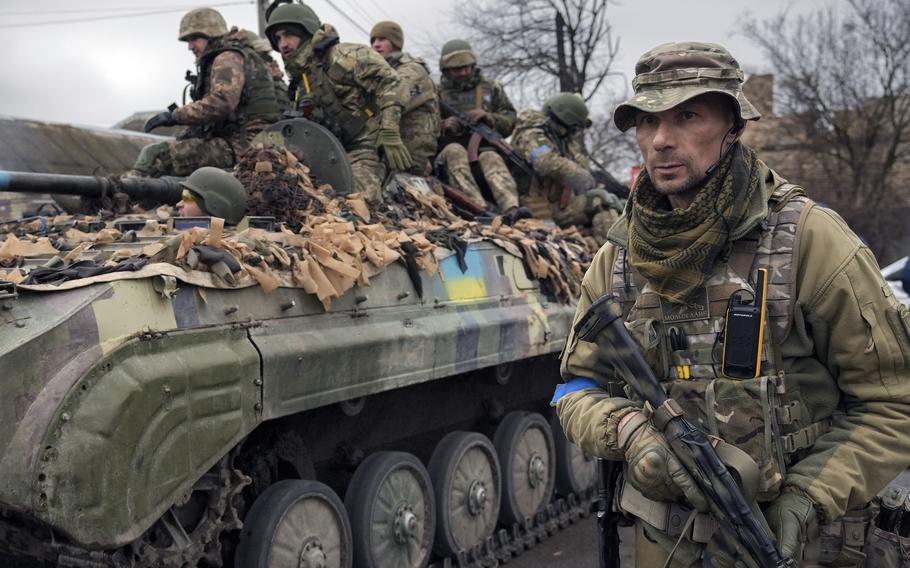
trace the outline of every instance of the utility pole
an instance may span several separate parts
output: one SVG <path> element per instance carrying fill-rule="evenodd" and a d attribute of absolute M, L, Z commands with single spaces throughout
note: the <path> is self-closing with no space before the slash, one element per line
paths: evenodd
<path fill-rule="evenodd" d="M 574 91 L 574 82 L 570 76 L 565 54 L 565 40 L 564 35 L 565 25 L 565 21 L 561 13 L 557 11 L 555 19 L 556 27 L 557 54 L 560 91 L 565 92 L 570 92 Z"/>
<path fill-rule="evenodd" d="M 258 32 L 260 37 L 265 37 L 266 17 L 266 10 L 271 2 L 271 0 L 256 0 L 256 4 L 258 21 Z"/>

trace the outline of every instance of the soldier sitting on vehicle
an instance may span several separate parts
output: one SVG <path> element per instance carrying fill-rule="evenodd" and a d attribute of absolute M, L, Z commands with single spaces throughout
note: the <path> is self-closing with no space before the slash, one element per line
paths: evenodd
<path fill-rule="evenodd" d="M 403 105 L 398 75 L 381 56 L 366 46 L 339 42 L 339 35 L 330 24 L 322 24 L 313 10 L 304 4 L 285 4 L 278 7 L 270 14 L 265 32 L 273 47 L 282 54 L 291 84 L 292 102 L 298 112 L 328 128 L 341 142 L 348 154 L 353 174 L 354 191 L 363 193 L 368 201 L 375 203 L 382 200 L 381 186 L 386 174 L 386 163 L 392 170 L 409 171 L 412 166 L 411 157 L 401 138 L 399 127 Z"/>
<path fill-rule="evenodd" d="M 237 225 L 245 215 L 247 195 L 243 185 L 230 173 L 214 167 L 207 167 L 198 168 L 186 179 L 180 182 L 183 193 L 181 201 L 175 205 L 179 216 L 185 217 L 208 216 L 223 218 L 228 225 Z"/>
<path fill-rule="evenodd" d="M 534 176 L 528 177 L 516 172 L 516 178 L 521 182 L 522 202 L 530 208 L 536 217 L 551 218 L 559 227 L 591 225 L 594 239 L 601 245 L 606 239 L 606 232 L 622 210 L 622 201 L 614 195 L 598 187 L 590 169 L 589 157 L 583 146 L 582 132 L 590 125 L 589 110 L 581 96 L 574 93 L 560 93 L 546 101 L 541 111 L 527 110 L 520 114 L 512 139 L 513 147 L 533 167 Z"/>
<path fill-rule="evenodd" d="M 237 155 L 245 149 L 256 133 L 280 118 L 280 110 L 272 77 L 267 64 L 248 42 L 246 32 L 235 28 L 229 31 L 221 14 L 210 8 L 198 8 L 187 13 L 180 22 L 179 40 L 185 42 L 196 57 L 197 79 L 192 92 L 194 101 L 182 107 L 160 112 L 147 121 L 144 128 L 147 133 L 161 126 L 187 125 L 187 129 L 177 140 L 155 143 L 144 147 L 128 175 L 157 177 L 167 175 L 185 176 L 204 165 L 227 168 L 233 166 Z"/>
<path fill-rule="evenodd" d="M 455 39 L 448 42 L 443 46 L 439 65 L 442 75 L 439 91 L 439 98 L 457 111 L 464 112 L 472 123 L 483 121 L 490 125 L 504 137 L 509 137 L 516 122 L 516 111 L 499 82 L 485 78 L 477 65 L 477 56 L 467 41 Z M 517 185 L 502 156 L 489 146 L 481 145 L 477 158 L 484 180 L 475 180 L 472 172 L 467 149 L 471 133 L 457 116 L 449 116 L 442 121 L 442 136 L 439 143 L 441 150 L 436 160 L 436 165 L 442 178 L 466 194 L 477 206 L 486 208 L 486 203 L 478 183 L 485 181 L 496 203 L 504 214 L 513 215 L 518 209 L 519 205 Z"/>
<path fill-rule="evenodd" d="M 401 51 L 405 42 L 403 31 L 398 23 L 391 21 L 382 21 L 375 25 L 370 34 L 371 47 L 386 59 L 399 75 L 401 82 L 401 91 L 405 97 L 400 125 L 401 137 L 411 156 L 413 162 L 412 173 L 419 175 L 429 175 L 432 169 L 432 160 L 436 152 L 440 126 L 440 120 L 437 89 L 430 75 L 430 71 L 424 60 Z"/>

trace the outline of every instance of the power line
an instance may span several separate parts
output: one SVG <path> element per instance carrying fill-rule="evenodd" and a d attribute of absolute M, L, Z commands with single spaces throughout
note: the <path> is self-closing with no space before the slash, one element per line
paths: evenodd
<path fill-rule="evenodd" d="M 16 28 L 41 26 L 61 24 L 78 23 L 118 19 L 141 17 L 184 11 L 187 7 L 178 7 L 143 12 L 123 14 L 115 14 L 104 16 L 98 16 L 82 18 L 76 18 L 46 21 L 0 24 L 0 28 Z M 206 5 L 204 6 L 213 8 L 249 4 L 254 4 L 253 0 L 239 0 L 241 1 L 227 2 Z"/>
<path fill-rule="evenodd" d="M 369 31 L 336 5 L 332 0 L 325 0 L 328 5 L 332 8 L 340 15 L 350 23 L 364 34 L 368 36 L 369 35 Z"/>
<path fill-rule="evenodd" d="M 370 21 L 375 21 L 373 17 L 362 8 L 358 3 L 347 0 L 347 4 L 355 9 L 361 16 L 365 18 L 369 26 Z"/>
<path fill-rule="evenodd" d="M 48 15 L 65 14 L 96 13 L 125 12 L 133 12 L 150 10 L 169 9 L 181 9 L 192 8 L 194 5 L 168 6 L 150 6 L 113 7 L 107 8 L 60 9 L 21 11 L 10 11 L 0 12 L 0 16 Z"/>
<path fill-rule="evenodd" d="M 394 18 L 375 0 L 370 0 L 371 4 L 378 9 L 378 10 L 386 19 L 390 20 L 394 20 Z"/>

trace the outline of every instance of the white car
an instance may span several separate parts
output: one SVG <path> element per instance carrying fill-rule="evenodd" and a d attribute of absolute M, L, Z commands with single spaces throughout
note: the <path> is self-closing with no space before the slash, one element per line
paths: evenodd
<path fill-rule="evenodd" d="M 908 257 L 904 257 L 883 268 L 882 273 L 884 277 L 893 290 L 896 298 L 907 306 L 910 306 L 910 291 L 904 289 L 903 285 L 900 279 L 896 279 L 897 277 L 908 262 Z"/>

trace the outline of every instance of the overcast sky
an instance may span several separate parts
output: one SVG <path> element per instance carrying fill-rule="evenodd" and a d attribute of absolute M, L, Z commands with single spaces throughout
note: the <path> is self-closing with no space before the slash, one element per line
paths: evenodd
<path fill-rule="evenodd" d="M 194 67 L 193 57 L 176 37 L 180 18 L 186 10 L 203 5 L 216 5 L 230 25 L 257 29 L 256 9 L 253 1 L 203 0 L 188 2 L 173 0 L 0 0 L 0 115 L 107 127 L 137 110 L 158 110 L 181 100 L 185 70 Z M 625 75 L 614 88 L 623 89 L 629 83 L 637 56 L 660 42 L 687 40 L 715 41 L 727 45 L 749 73 L 771 71 L 759 52 L 738 33 L 742 14 L 747 10 L 764 19 L 788 8 L 791 14 L 804 12 L 836 0 L 763 0 L 759 3 L 742 0 L 622 0 L 609 7 L 609 18 L 621 43 L 615 69 Z M 458 35 L 451 16 L 462 2 L 447 0 L 312 0 L 311 5 L 323 21 L 335 24 L 344 42 L 367 42 L 367 36 L 333 8 L 333 3 L 367 31 L 377 20 L 395 18 L 405 27 L 406 49 L 426 58 L 435 72 L 439 46 Z M 133 18 L 111 18 L 128 12 Z M 65 23 L 48 24 L 56 20 L 71 20 Z"/>

